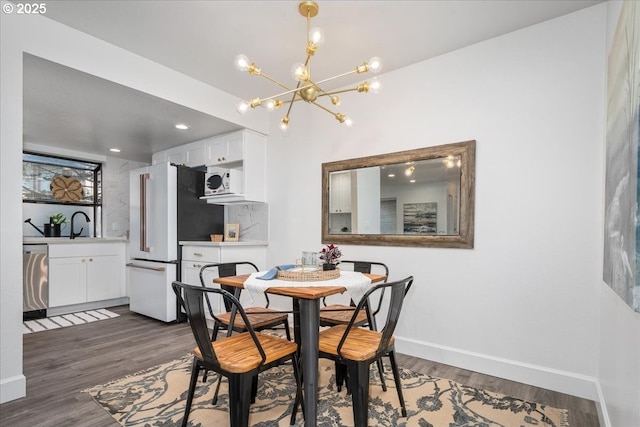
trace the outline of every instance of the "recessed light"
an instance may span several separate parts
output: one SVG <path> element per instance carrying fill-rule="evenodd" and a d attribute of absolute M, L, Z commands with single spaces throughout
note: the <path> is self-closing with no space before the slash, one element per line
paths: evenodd
<path fill-rule="evenodd" d="M 180 123 L 175 125 L 175 128 L 182 130 L 185 130 L 190 128 L 186 125 Z"/>
<path fill-rule="evenodd" d="M 387 177 L 391 178 L 395 177 L 395 174 L 391 173 L 387 175 L 389 176 Z"/>
<path fill-rule="evenodd" d="M 121 150 L 117 148 L 110 148 L 109 151 L 118 153 L 122 151 Z"/>

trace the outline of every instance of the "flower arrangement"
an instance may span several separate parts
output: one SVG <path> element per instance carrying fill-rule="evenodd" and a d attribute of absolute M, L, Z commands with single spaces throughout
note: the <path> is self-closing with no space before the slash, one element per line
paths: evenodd
<path fill-rule="evenodd" d="M 336 264 L 339 259 L 342 255 L 340 249 L 336 246 L 332 244 L 328 244 L 321 250 L 319 258 L 324 261 L 325 264 Z"/>

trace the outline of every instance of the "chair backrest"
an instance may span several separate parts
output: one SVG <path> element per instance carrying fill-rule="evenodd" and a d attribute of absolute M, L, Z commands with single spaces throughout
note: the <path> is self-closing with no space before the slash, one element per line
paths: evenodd
<path fill-rule="evenodd" d="M 349 264 L 353 266 L 353 271 L 370 274 L 377 266 L 381 272 L 384 271 L 385 276 L 389 277 L 389 270 L 386 264 L 381 262 L 369 261 L 348 260 L 340 261 L 339 265 L 345 264 Z"/>
<path fill-rule="evenodd" d="M 357 320 L 358 312 L 364 308 L 369 298 L 379 292 L 383 292 L 387 289 L 390 289 L 390 294 L 387 313 L 384 325 L 381 331 L 382 337 L 379 344 L 378 351 L 383 351 L 388 347 L 398 322 L 403 304 L 404 299 L 413 282 L 413 275 L 402 280 L 379 284 L 367 291 L 358 304 L 342 338 L 338 346 L 338 353 L 339 353 L 350 331 L 354 326 Z"/>
<path fill-rule="evenodd" d="M 254 263 L 246 261 L 237 261 L 239 262 L 216 263 L 207 264 L 202 266 L 199 273 L 200 282 L 202 287 L 207 287 L 205 281 L 204 275 L 206 270 L 217 269 L 218 274 L 217 277 L 228 277 L 237 275 L 239 266 L 247 270 L 253 269 L 256 273 L 259 269 Z M 211 316 L 215 315 L 214 314 L 208 295 L 205 296 L 208 307 Z M 234 288 L 227 286 L 221 286 L 221 288 L 231 293 L 234 293 Z M 225 299 L 224 303 L 226 311 L 231 311 L 231 304 Z"/>
<path fill-rule="evenodd" d="M 388 280 L 389 274 L 389 269 L 386 264 L 381 262 L 371 261 L 346 260 L 339 262 L 339 265 L 344 264 L 349 264 L 353 266 L 353 271 L 363 273 L 370 274 L 374 271 L 380 273 L 384 273 L 385 277 L 384 282 L 385 284 Z M 384 294 L 384 289 L 379 295 L 378 299 L 377 304 L 372 304 L 371 308 L 372 312 L 372 316 L 375 317 L 379 312 L 381 308 L 383 302 Z"/>
<path fill-rule="evenodd" d="M 240 302 L 230 293 L 222 289 L 212 288 L 208 288 L 201 286 L 194 286 L 175 281 L 172 284 L 174 292 L 185 311 L 191 328 L 198 347 L 202 355 L 203 360 L 206 365 L 212 367 L 219 367 L 218 359 L 212 346 L 210 333 L 207 325 L 204 308 L 205 296 L 211 293 L 220 294 L 224 300 L 234 307 L 245 323 L 248 332 L 251 336 L 262 358 L 262 364 L 266 360 L 266 356 Z"/>

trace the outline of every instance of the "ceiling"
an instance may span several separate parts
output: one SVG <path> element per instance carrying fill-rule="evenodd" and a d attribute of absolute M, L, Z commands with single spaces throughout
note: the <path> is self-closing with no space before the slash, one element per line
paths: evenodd
<path fill-rule="evenodd" d="M 281 90 L 271 82 L 237 71 L 233 65 L 236 55 L 243 53 L 274 78 L 288 84 L 291 64 L 304 61 L 306 20 L 298 13 L 298 1 L 92 1 L 48 1 L 46 17 L 82 31 L 244 99 L 274 95 Z M 496 0 L 432 1 L 321 1 L 319 14 L 312 20 L 311 26 L 324 28 L 325 41 L 313 58 L 313 74 L 319 80 L 347 72 L 374 56 L 382 57 L 384 73 L 600 3 L 602 0 L 560 0 L 550 1 L 528 0 Z M 235 129 L 237 126 L 190 109 L 42 59 L 26 55 L 24 89 L 24 141 L 110 156 L 108 148 L 116 146 L 123 149 L 122 156 L 131 160 L 150 161 L 150 153 Z M 343 86 L 360 80 L 347 77 L 332 82 L 325 89 Z M 192 128 L 180 133 L 172 126 L 178 121 L 188 122 Z"/>

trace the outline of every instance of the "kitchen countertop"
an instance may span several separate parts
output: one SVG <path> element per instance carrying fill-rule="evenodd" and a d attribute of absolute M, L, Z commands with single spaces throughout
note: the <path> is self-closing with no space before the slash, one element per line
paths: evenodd
<path fill-rule="evenodd" d="M 92 243 L 101 243 L 124 242 L 129 241 L 124 237 L 103 237 L 99 238 L 89 237 L 78 237 L 74 239 L 70 239 L 69 237 L 23 237 L 23 244 L 69 244 Z"/>
<path fill-rule="evenodd" d="M 267 246 L 269 242 L 263 241 L 249 241 L 227 242 L 222 242 L 200 241 L 179 241 L 179 245 L 184 246 L 207 246 L 211 247 L 234 246 Z"/>

